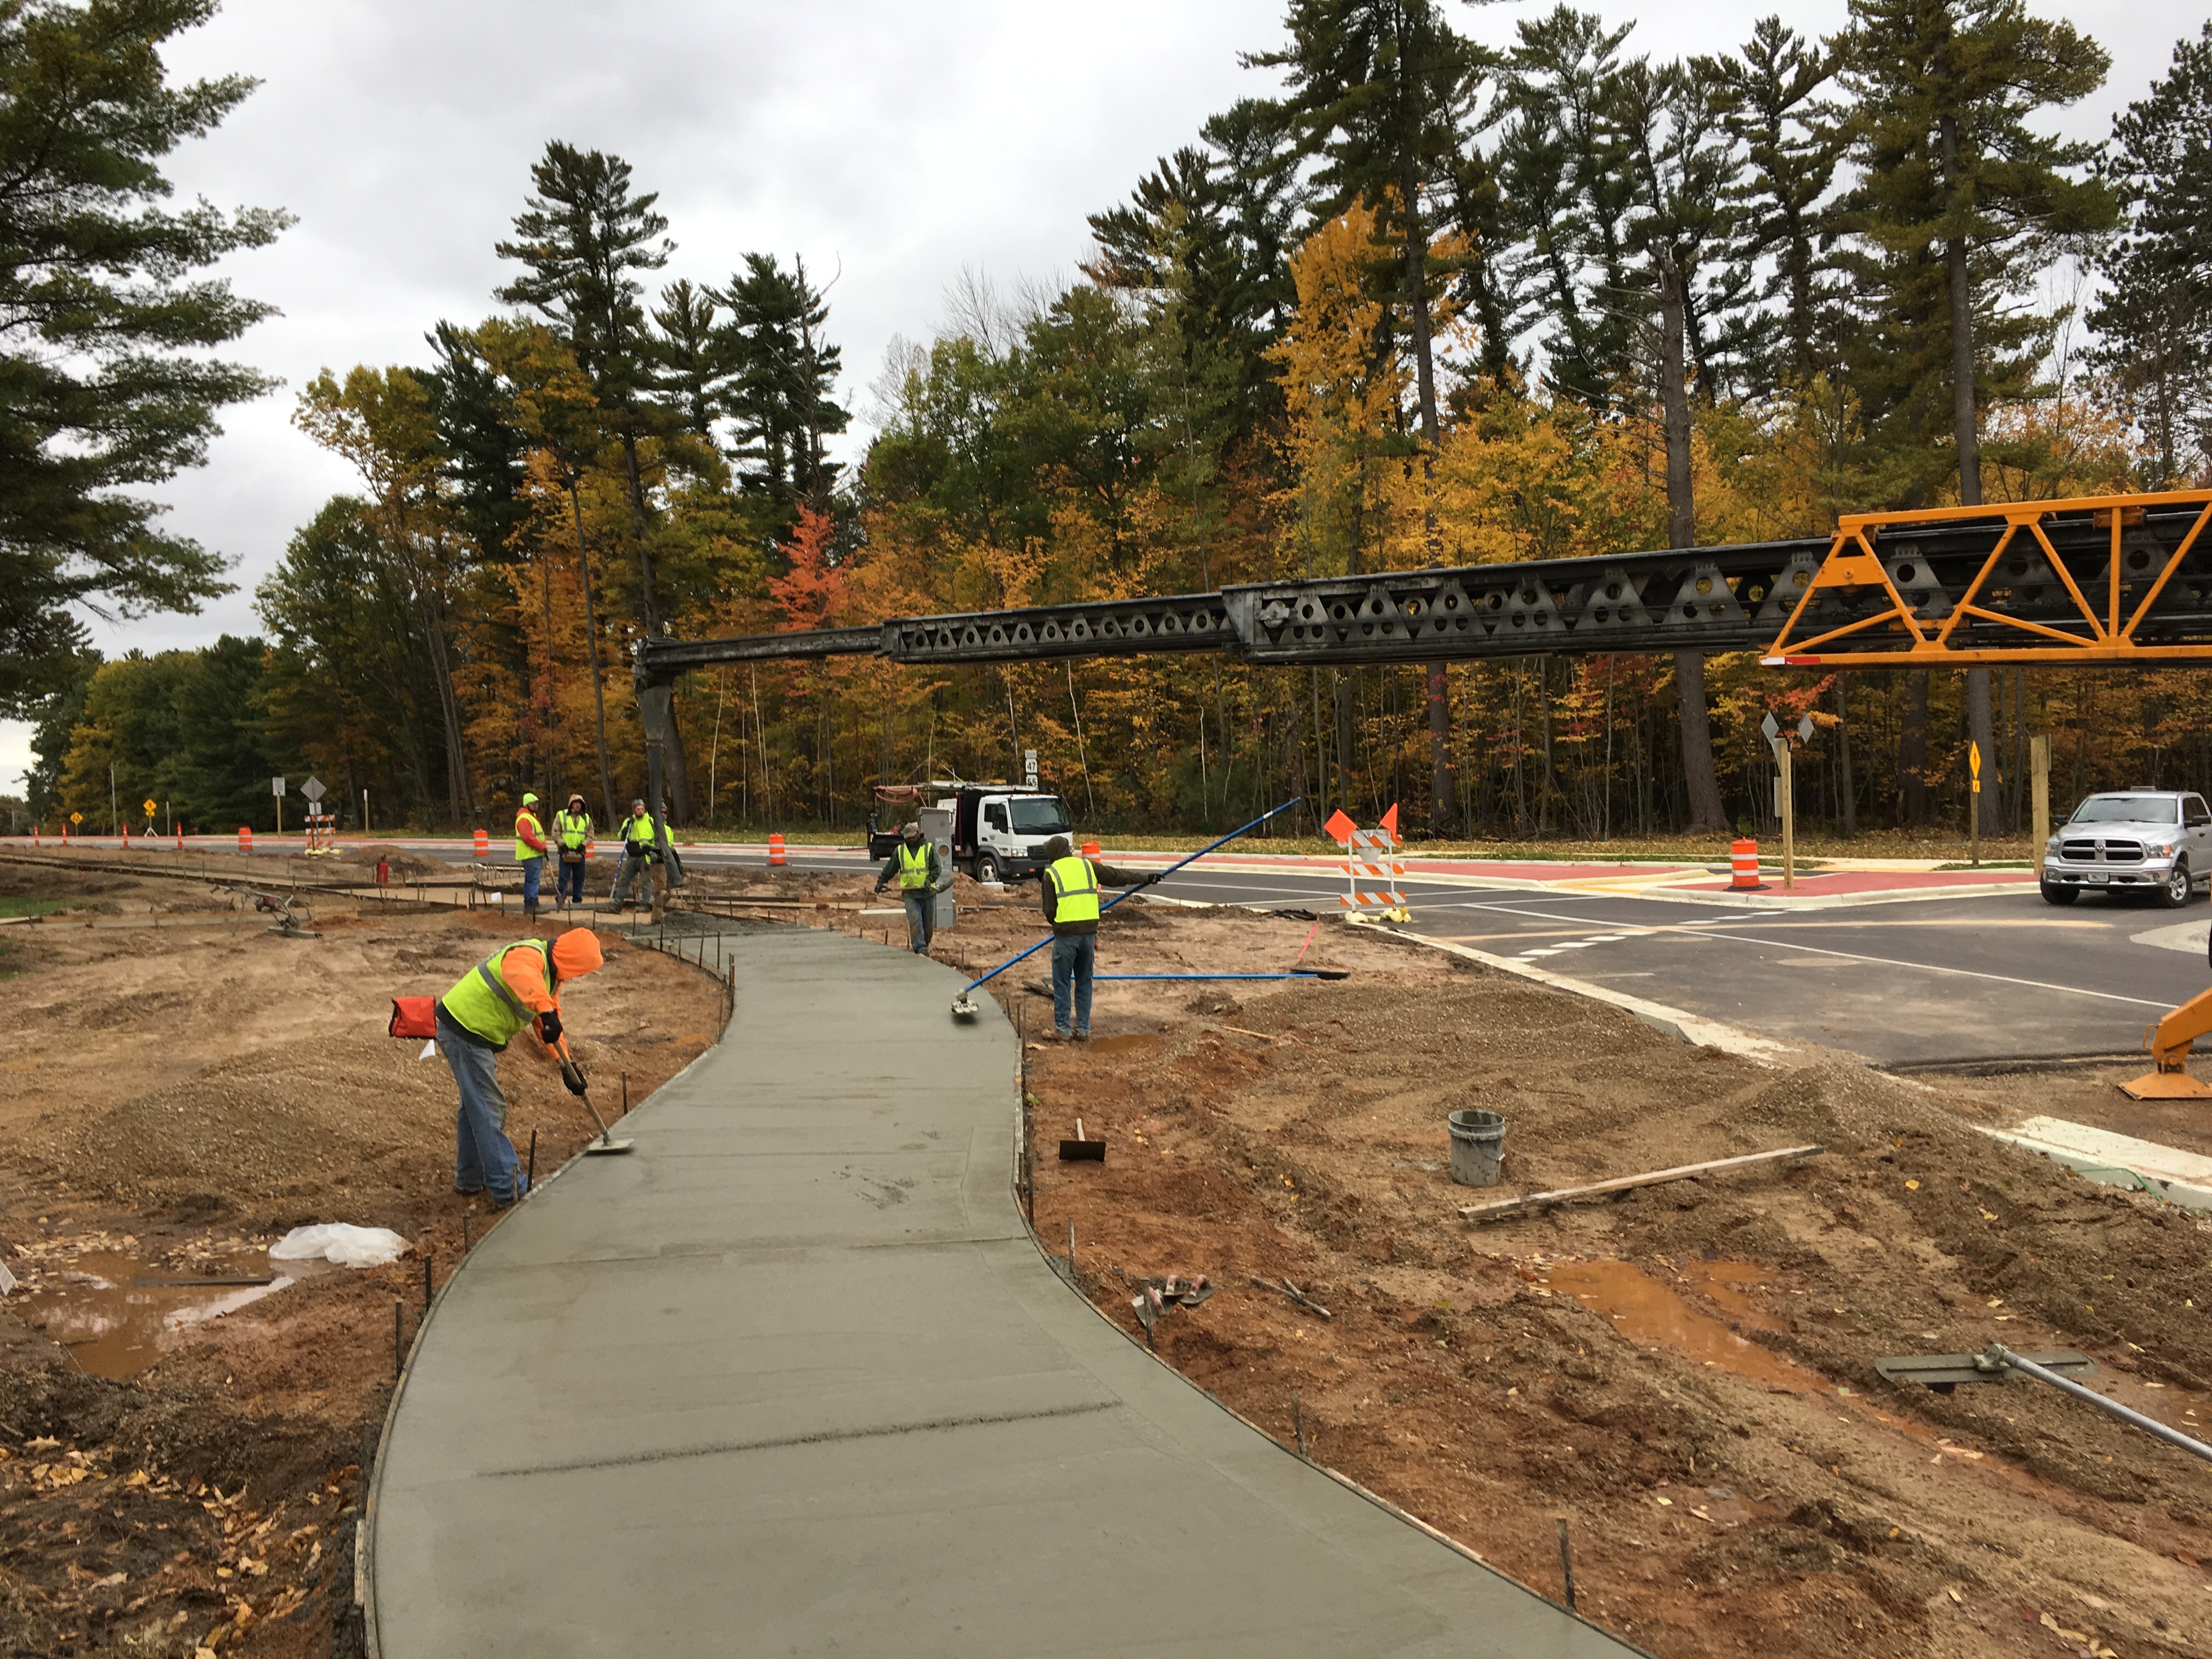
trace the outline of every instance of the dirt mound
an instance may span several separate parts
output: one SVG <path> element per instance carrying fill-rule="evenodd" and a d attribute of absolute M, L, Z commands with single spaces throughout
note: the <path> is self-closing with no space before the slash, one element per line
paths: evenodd
<path fill-rule="evenodd" d="M 2008 1654 L 2045 1617 L 2124 1651 L 2212 1652 L 2202 1559 L 2212 1558 L 2212 1471 L 2065 1397 L 2031 1383 L 1905 1390 L 1878 1376 L 1882 1356 L 2010 1347 L 2081 1349 L 2100 1367 L 2094 1386 L 2200 1437 L 2212 1419 L 2212 1348 L 2196 1310 L 2212 1305 L 2212 1225 L 2014 1152 L 1976 1130 L 1989 1110 L 1954 1085 L 1942 1092 L 1813 1050 L 1779 1070 L 1667 1037 L 1620 1011 L 1508 978 L 1444 975 L 1334 929 L 1367 954 L 1349 983 L 1237 986 L 1238 1012 L 1187 988 L 1121 988 L 1095 1031 L 1152 1038 L 1084 1051 L 1044 1043 L 1030 1054 L 1031 1146 L 1065 1132 L 1077 1110 L 1109 1147 L 1105 1164 L 1034 1164 L 1036 1226 L 1047 1241 L 1076 1231 L 1085 1289 L 1125 1329 L 1133 1285 L 1159 1273 L 1207 1272 L 1224 1292 L 1155 1333 L 1161 1354 L 1245 1416 L 1465 1542 L 1548 1595 L 1559 1589 L 1553 1515 L 1571 1517 L 1583 1613 L 1668 1657 L 1753 1653 Z M 1443 1112 L 1462 1105 L 1506 1119 L 1506 1195 L 1780 1146 L 1825 1146 L 1806 1164 L 1642 1190 L 1481 1228 L 1461 1223 L 1457 1206 L 1486 1196 L 1451 1184 Z M 1275 922 L 1206 937 L 1208 951 L 1273 950 Z M 1158 952 L 1188 954 L 1170 924 Z"/>

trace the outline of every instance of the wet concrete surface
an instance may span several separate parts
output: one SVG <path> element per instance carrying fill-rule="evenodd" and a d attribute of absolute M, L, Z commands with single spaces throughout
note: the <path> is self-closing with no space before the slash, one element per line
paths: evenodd
<path fill-rule="evenodd" d="M 483 1242 L 442 1293 L 415 1354 L 376 1469 L 368 1563 L 375 1650 L 388 1659 L 498 1654 L 1199 1655 L 1595 1656 L 1631 1650 L 1389 1512 L 1236 1419 L 1104 1322 L 1055 1275 L 1027 1234 L 1012 1196 L 1018 1042 L 994 1005 L 959 1024 L 946 1012 L 959 976 L 937 963 L 827 932 L 774 929 L 734 940 L 738 1012 L 722 1043 L 625 1122 L 635 1154 L 571 1164 Z"/>

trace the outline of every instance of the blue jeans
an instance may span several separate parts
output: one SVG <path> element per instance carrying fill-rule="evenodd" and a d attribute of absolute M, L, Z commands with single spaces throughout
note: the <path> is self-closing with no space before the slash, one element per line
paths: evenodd
<path fill-rule="evenodd" d="M 520 865 L 523 878 L 523 902 L 526 907 L 534 908 L 538 902 L 542 874 L 545 860 L 542 855 L 524 859 Z"/>
<path fill-rule="evenodd" d="M 497 1079 L 498 1050 L 463 1030 L 440 1005 L 436 1016 L 436 1043 L 454 1078 L 460 1095 L 456 1123 L 455 1188 L 466 1194 L 486 1190 L 501 1208 L 512 1204 L 528 1188 L 514 1147 L 501 1130 L 507 1105 Z"/>
<path fill-rule="evenodd" d="M 584 874 L 587 866 L 585 861 L 580 860 L 574 862 L 562 861 L 556 865 L 556 903 L 567 897 L 580 905 L 584 900 Z"/>
<path fill-rule="evenodd" d="M 936 895 L 933 890 L 925 889 L 919 891 L 902 891 L 902 896 L 910 934 L 910 947 L 915 954 L 927 953 L 932 937 L 932 927 Z"/>
<path fill-rule="evenodd" d="M 1091 1021 L 1096 942 L 1095 934 L 1055 936 L 1051 949 L 1053 996 L 1055 1029 L 1062 1035 L 1070 1034 L 1071 990 L 1074 1011 L 1073 1035 L 1088 1036 Z"/>

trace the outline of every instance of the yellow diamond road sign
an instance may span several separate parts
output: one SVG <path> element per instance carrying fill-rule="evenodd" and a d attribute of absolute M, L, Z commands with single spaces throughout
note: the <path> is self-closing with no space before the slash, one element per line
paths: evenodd
<path fill-rule="evenodd" d="M 156 813 L 156 803 L 149 799 L 143 803 L 146 816 L 150 818 Z"/>

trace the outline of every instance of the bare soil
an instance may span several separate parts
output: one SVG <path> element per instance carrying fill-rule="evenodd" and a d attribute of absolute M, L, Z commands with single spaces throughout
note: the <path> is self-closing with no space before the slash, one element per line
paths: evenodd
<path fill-rule="evenodd" d="M 1313 934 L 1307 960 L 1352 969 L 1348 981 L 1102 985 L 1090 1046 L 1036 1040 L 1050 1025 L 1024 963 L 1006 992 L 1027 1030 L 1035 1226 L 1048 1251 L 1062 1252 L 1073 1221 L 1079 1279 L 1103 1316 L 1136 1336 L 1131 1299 L 1148 1278 L 1206 1273 L 1219 1293 L 1159 1322 L 1158 1352 L 1254 1423 L 1441 1529 L 1546 1595 L 1561 1594 L 1556 1520 L 1568 1520 L 1582 1613 L 1667 1659 L 1726 1655 L 2208 1654 L 2212 1638 L 2212 1468 L 2038 1383 L 1965 1384 L 1948 1395 L 1884 1382 L 1874 1364 L 1883 1355 L 2077 1348 L 2098 1362 L 2093 1386 L 2202 1437 L 2212 1419 L 2212 1224 L 2006 1150 L 1972 1127 L 2042 1111 L 2151 1133 L 2163 1127 L 2093 1078 L 1961 1079 L 1899 1079 L 1817 1048 L 1763 1065 L 1667 1038 L 1628 1015 L 1334 921 L 1125 906 L 1103 926 L 1100 972 L 1285 968 Z M 1799 1165 L 1654 1188 L 1482 1227 L 1459 1219 L 1461 1204 L 1802 1143 L 1826 1148 Z M 1450 1182 L 1445 1113 L 1466 1106 L 1502 1113 L 1509 1147 L 1504 1184 L 1479 1192 Z M 963 919 L 959 949 L 981 962 L 1034 934 L 1029 917 L 995 912 Z M 1078 1117 L 1109 1146 L 1103 1164 L 1054 1158 Z"/>
<path fill-rule="evenodd" d="M 0 1654 L 323 1656 L 351 1607 L 353 1510 L 394 1372 L 393 1308 L 410 1343 L 422 1304 L 425 1261 L 439 1284 L 498 1213 L 452 1190 L 453 1091 L 444 1065 L 386 1034 L 392 996 L 439 994 L 517 927 L 489 912 L 419 912 L 315 895 L 317 939 L 286 939 L 203 882 L 62 872 L 0 860 L 0 893 L 60 902 L 66 909 L 0 931 L 10 1040 L 0 1056 L 0 1261 L 21 1284 L 0 1304 Z M 180 1331 L 159 1362 L 124 1381 L 88 1374 L 49 1334 L 68 1334 L 91 1268 L 123 1259 L 175 1277 L 234 1273 L 291 1226 L 323 1220 L 393 1228 L 415 1249 L 391 1268 L 324 1273 Z M 564 993 L 569 1032 L 603 1111 L 645 1097 L 712 1042 L 722 1016 L 720 988 L 694 968 L 602 933 L 608 965 Z M 578 1152 L 592 1127 L 549 1064 L 517 1045 L 501 1063 L 509 1133 L 526 1152 L 535 1132 L 540 1176 Z M 266 860 L 237 874 L 264 889 L 283 879 Z"/>

